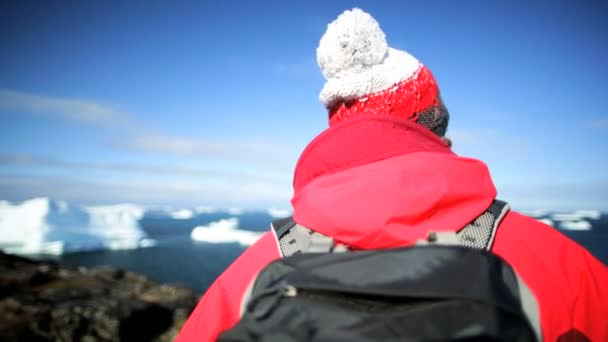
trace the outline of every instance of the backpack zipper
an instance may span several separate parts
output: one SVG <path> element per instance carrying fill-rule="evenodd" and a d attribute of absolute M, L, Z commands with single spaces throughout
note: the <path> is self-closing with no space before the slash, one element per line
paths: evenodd
<path fill-rule="evenodd" d="M 281 288 L 281 292 L 284 297 L 296 297 L 298 294 L 298 289 L 294 286 L 287 283 L 284 283 L 282 287 Z"/>

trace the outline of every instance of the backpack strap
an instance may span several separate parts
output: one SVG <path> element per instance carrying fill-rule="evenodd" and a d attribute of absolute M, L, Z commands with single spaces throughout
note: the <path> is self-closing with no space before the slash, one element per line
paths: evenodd
<path fill-rule="evenodd" d="M 334 242 L 333 238 L 329 237 L 298 224 L 293 220 L 293 216 L 272 222 L 271 227 L 278 243 L 280 254 L 284 257 L 299 254 L 303 252 L 331 252 L 334 248 Z"/>
<path fill-rule="evenodd" d="M 458 243 L 457 244 L 462 246 L 479 249 L 490 250 L 492 247 L 496 234 L 497 229 L 508 211 L 510 210 L 508 203 L 500 200 L 494 200 L 490 207 L 482 214 L 472 222 L 456 233 Z"/>
<path fill-rule="evenodd" d="M 509 210 L 509 206 L 506 202 L 498 200 L 494 200 L 490 207 L 473 221 L 457 232 L 445 231 L 447 232 L 429 232 L 427 238 L 417 242 L 417 245 L 424 245 L 428 244 L 437 245 L 456 245 L 476 249 L 491 250 L 497 230 L 504 217 Z"/>
<path fill-rule="evenodd" d="M 430 232 L 426 240 L 420 241 L 419 244 L 458 245 L 471 248 L 479 249 L 490 250 L 493 244 L 496 232 L 503 218 L 509 210 L 509 204 L 500 200 L 494 200 L 489 208 L 472 222 L 457 232 Z M 286 218 L 274 221 L 271 226 L 278 244 L 280 253 L 283 257 L 302 253 L 303 252 L 328 252 L 334 250 L 334 242 L 332 238 L 314 231 L 295 222 L 292 217 Z"/>

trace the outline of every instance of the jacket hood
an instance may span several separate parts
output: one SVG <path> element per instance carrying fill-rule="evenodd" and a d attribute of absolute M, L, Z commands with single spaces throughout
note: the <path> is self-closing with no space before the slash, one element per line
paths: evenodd
<path fill-rule="evenodd" d="M 314 139 L 303 152 L 295 169 L 292 204 L 294 209 L 294 220 L 300 224 L 329 236 L 340 242 L 359 249 L 387 248 L 409 245 L 427 236 L 430 231 L 458 231 L 472 221 L 490 206 L 497 193 L 486 165 L 478 160 L 456 156 L 444 142 L 431 132 L 416 123 L 380 116 L 347 120 L 326 130 Z"/>

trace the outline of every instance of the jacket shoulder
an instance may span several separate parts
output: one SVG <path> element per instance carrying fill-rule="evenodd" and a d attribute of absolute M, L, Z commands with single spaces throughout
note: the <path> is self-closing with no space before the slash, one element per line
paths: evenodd
<path fill-rule="evenodd" d="M 592 255 L 585 248 L 555 228 L 533 218 L 511 211 L 506 216 L 497 231 L 495 243 L 492 250 L 497 254 L 512 262 L 513 266 L 524 269 L 528 266 L 536 270 L 550 271 L 554 268 L 556 273 L 563 273 L 570 270 L 579 269 L 586 264 L 584 260 Z M 536 269 L 540 265 L 545 267 Z"/>
<path fill-rule="evenodd" d="M 275 239 L 272 232 L 267 232 L 254 244 L 245 250 L 215 281 L 205 293 L 185 323 L 175 342 L 204 341 L 215 341 L 219 334 L 236 323 L 239 318 L 241 301 L 247 287 L 259 271 L 270 262 L 280 257 Z"/>
<path fill-rule="evenodd" d="M 608 331 L 594 328 L 591 319 L 585 312 L 602 316 L 608 313 L 601 303 L 608 298 L 608 275 L 607 268 L 582 246 L 556 229 L 544 223 L 516 212 L 509 212 L 498 229 L 492 251 L 507 261 L 522 278 L 534 294 L 539 304 L 541 316 L 541 323 L 544 339 L 548 341 L 554 341 L 561 335 L 575 328 L 595 340 L 604 340 Z"/>

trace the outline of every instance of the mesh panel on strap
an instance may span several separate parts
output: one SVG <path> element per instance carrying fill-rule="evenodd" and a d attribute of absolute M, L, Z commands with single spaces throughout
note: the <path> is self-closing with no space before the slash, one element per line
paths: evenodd
<path fill-rule="evenodd" d="M 317 237 L 321 238 L 325 237 L 324 235 L 294 223 L 294 224 L 283 236 L 279 238 L 279 244 L 282 256 L 288 256 L 298 254 L 305 250 L 309 248 L 311 241 L 311 237 Z"/>
<path fill-rule="evenodd" d="M 457 235 L 458 237 L 458 244 L 467 247 L 481 249 L 485 249 L 492 236 L 494 225 L 496 218 L 489 212 L 484 212 L 481 216 L 461 230 Z"/>
<path fill-rule="evenodd" d="M 495 200 L 489 208 L 472 222 L 455 234 L 458 245 L 472 248 L 489 250 L 492 245 L 496 230 L 502 219 L 509 209 L 508 203 Z M 273 223 L 272 227 L 276 233 L 281 253 L 284 256 L 288 256 L 301 253 L 310 250 L 314 242 L 318 240 L 332 241 L 331 238 L 295 223 L 291 218 L 288 220 Z M 441 244 L 441 241 L 435 242 Z M 453 232 L 450 236 L 454 236 Z"/>
<path fill-rule="evenodd" d="M 458 244 L 462 246 L 473 248 L 490 250 L 497 230 L 500 223 L 510 208 L 506 202 L 498 200 L 494 200 L 491 206 L 482 214 L 471 223 L 466 226 L 456 234 L 458 239 Z"/>

